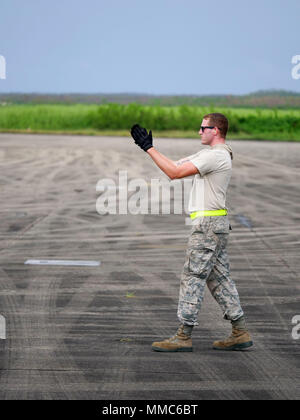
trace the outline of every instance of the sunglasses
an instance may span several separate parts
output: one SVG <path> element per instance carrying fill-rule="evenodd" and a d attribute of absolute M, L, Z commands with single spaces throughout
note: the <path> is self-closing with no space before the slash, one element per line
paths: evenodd
<path fill-rule="evenodd" d="M 213 126 L 201 126 L 201 130 L 203 133 L 206 128 L 211 129 L 216 128 Z"/>

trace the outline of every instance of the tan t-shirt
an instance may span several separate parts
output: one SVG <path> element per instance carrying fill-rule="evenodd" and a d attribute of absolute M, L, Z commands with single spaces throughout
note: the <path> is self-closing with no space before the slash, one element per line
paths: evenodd
<path fill-rule="evenodd" d="M 219 144 L 207 149 L 202 150 L 194 155 L 188 157 L 188 160 L 196 166 L 199 172 L 194 178 L 190 196 L 188 209 L 190 213 L 201 210 L 211 210 L 226 209 L 226 192 L 230 181 L 232 170 L 232 151 L 231 147 L 225 144 Z"/>

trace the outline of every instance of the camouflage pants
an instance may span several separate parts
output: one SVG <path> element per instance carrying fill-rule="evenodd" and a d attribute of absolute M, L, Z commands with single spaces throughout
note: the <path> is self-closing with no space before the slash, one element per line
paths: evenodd
<path fill-rule="evenodd" d="M 178 308 L 177 314 L 180 322 L 189 325 L 198 325 L 197 318 L 203 300 L 206 283 L 212 295 L 221 307 L 225 319 L 231 320 L 235 320 L 239 318 L 243 315 L 243 311 L 241 307 L 238 293 L 235 285 L 230 276 L 229 262 L 226 249 L 229 233 L 229 222 L 227 216 L 214 216 L 198 219 L 197 224 L 193 226 L 189 239 L 185 262 L 181 278 Z"/>

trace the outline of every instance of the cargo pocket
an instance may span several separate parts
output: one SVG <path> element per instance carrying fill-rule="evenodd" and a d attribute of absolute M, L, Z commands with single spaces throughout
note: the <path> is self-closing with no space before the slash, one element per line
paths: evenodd
<path fill-rule="evenodd" d="M 213 227 L 212 229 L 214 233 L 218 234 L 218 233 L 222 234 L 229 233 L 230 227 L 230 225 L 228 219 L 216 218 L 216 220 L 214 222 Z"/>
<path fill-rule="evenodd" d="M 184 292 L 182 300 L 187 303 L 196 305 L 198 303 L 200 292 L 201 294 L 201 283 L 199 279 L 194 277 L 190 277 L 188 283 L 187 281 L 185 292 Z"/>
<path fill-rule="evenodd" d="M 197 234 L 201 234 L 204 233 L 204 229 L 201 223 L 199 223 L 194 225 L 193 224 L 191 231 L 191 235 Z"/>
<path fill-rule="evenodd" d="M 198 277 L 194 276 L 195 277 L 191 277 L 188 283 L 184 293 L 182 299 L 183 302 L 189 304 L 196 305 L 196 309 L 200 305 L 203 299 L 205 287 L 206 287 L 206 280 L 202 280 Z"/>
<path fill-rule="evenodd" d="M 191 295 L 185 295 L 183 299 L 184 302 L 195 305 L 198 303 L 198 296 L 195 294 Z"/>
<path fill-rule="evenodd" d="M 206 239 L 203 244 L 203 248 L 195 250 L 190 250 L 189 256 L 188 267 L 190 274 L 197 276 L 201 279 L 205 279 L 208 275 L 212 267 L 212 260 L 216 249 L 217 243 L 211 239 L 209 240 Z"/>

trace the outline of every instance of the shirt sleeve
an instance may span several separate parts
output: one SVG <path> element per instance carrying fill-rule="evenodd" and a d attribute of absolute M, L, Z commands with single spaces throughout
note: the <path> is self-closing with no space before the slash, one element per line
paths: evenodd
<path fill-rule="evenodd" d="M 198 153 L 195 154 L 191 155 L 190 155 L 177 161 L 176 160 L 176 165 L 179 166 L 181 165 L 179 164 L 183 164 L 183 163 L 191 161 L 191 159 L 195 158 L 196 157 Z"/>
<path fill-rule="evenodd" d="M 207 150 L 204 150 L 199 153 L 192 158 L 190 160 L 198 170 L 201 176 L 203 176 L 210 172 L 216 170 L 217 163 L 214 154 Z"/>

